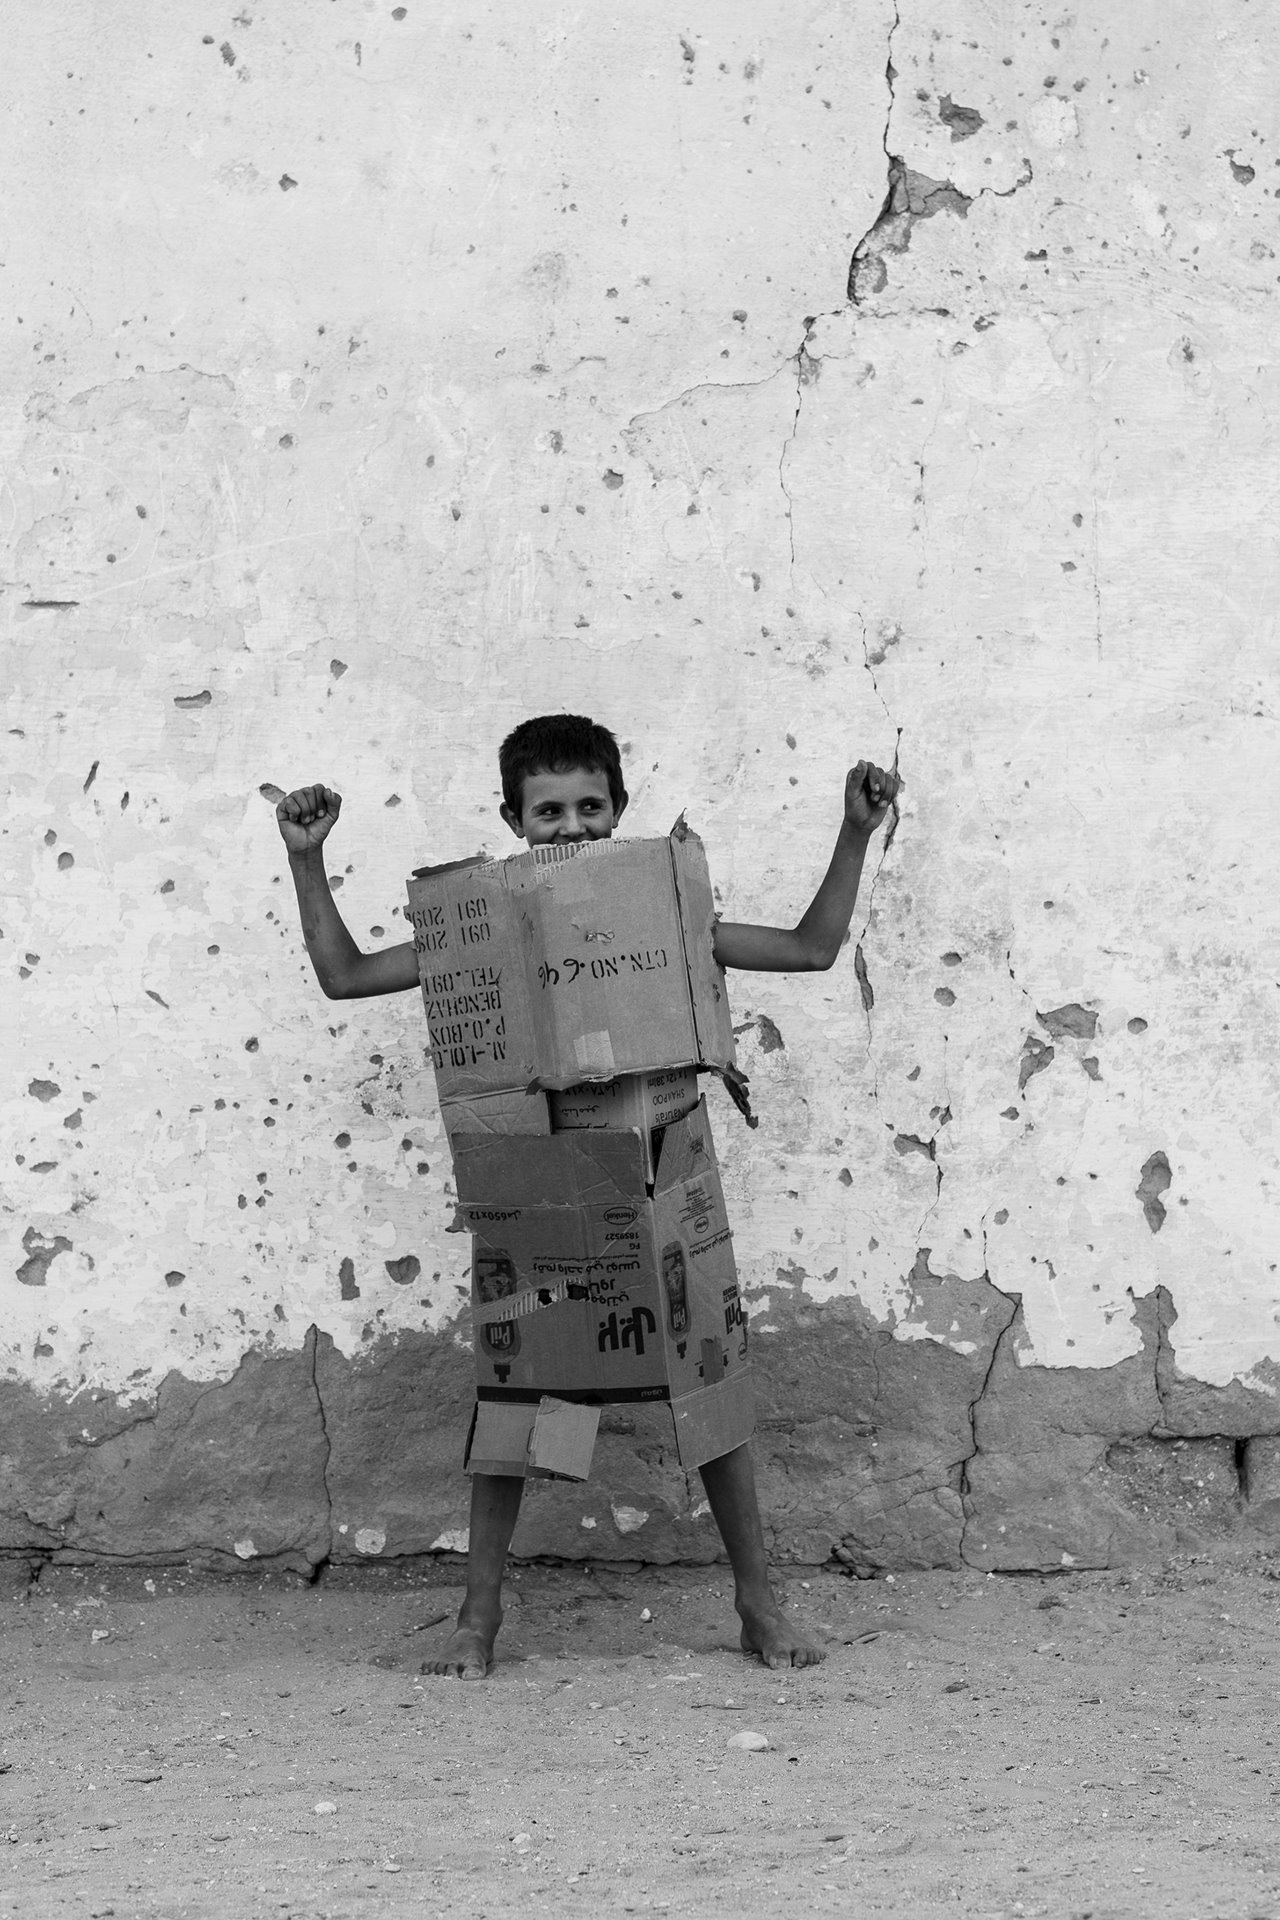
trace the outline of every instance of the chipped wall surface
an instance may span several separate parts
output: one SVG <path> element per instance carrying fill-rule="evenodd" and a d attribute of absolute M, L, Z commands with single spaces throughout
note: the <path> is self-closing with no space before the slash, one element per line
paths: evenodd
<path fill-rule="evenodd" d="M 792 921 L 825 866 L 850 758 L 897 759 L 907 782 L 897 832 L 874 852 L 847 951 L 829 975 L 731 979 L 760 1130 L 715 1112 L 761 1376 L 761 1465 L 777 1551 L 850 1564 L 1102 1562 L 1278 1500 L 1280 1312 L 1276 1281 L 1276 553 L 1277 23 L 1241 1 L 1046 12 L 1014 0 L 705 5 L 697 9 L 270 3 L 215 17 L 128 0 L 111 17 L 81 1 L 10 23 L 25 86 L 11 117 L 4 195 L 5 966 L 19 1020 L 5 1039 L 0 1546 L 45 1551 L 301 1556 L 404 1551 L 462 1539 L 466 1244 L 446 1234 L 448 1169 L 416 998 L 330 1005 L 310 980 L 271 808 L 275 789 L 324 778 L 347 796 L 330 868 L 363 945 L 403 939 L 403 877 L 414 864 L 513 846 L 497 818 L 496 743 L 531 710 L 590 711 L 624 740 L 633 832 L 663 833 L 682 807 L 702 833 L 729 917 Z M 654 1557 L 713 1553 L 704 1506 L 673 1470 L 669 1436 L 620 1410 L 605 1419 L 596 1485 L 531 1495 L 518 1547 Z"/>

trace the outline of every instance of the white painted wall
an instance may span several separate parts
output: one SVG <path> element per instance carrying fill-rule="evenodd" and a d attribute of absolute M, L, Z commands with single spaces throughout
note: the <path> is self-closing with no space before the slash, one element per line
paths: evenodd
<path fill-rule="evenodd" d="M 403 877 L 415 863 L 510 845 L 497 818 L 496 743 L 518 717 L 559 705 L 595 714 L 627 741 L 633 832 L 662 833 L 682 807 L 704 836 L 730 917 L 793 918 L 825 864 L 848 760 L 899 753 L 908 784 L 901 828 L 857 920 L 875 1007 L 864 1011 L 850 952 L 827 977 L 736 979 L 738 1019 L 768 1014 L 785 1046 L 742 1035 L 763 1124 L 717 1120 L 744 1273 L 765 1311 L 781 1285 L 858 1298 L 905 1337 L 968 1337 L 921 1265 L 1023 1294 L 1027 1360 L 1094 1367 L 1137 1350 L 1130 1295 L 1170 1289 L 1178 1365 L 1203 1380 L 1276 1388 L 1276 694 L 1276 26 L 1257 4 L 1087 6 L 1057 17 L 1020 1 L 707 2 L 698 8 L 273 1 L 203 19 L 154 0 L 76 1 L 9 21 L 10 60 L 22 73 L 0 176 L 5 267 L 3 466 L 6 767 L 3 958 L 19 1023 L 4 1045 L 3 1368 L 56 1392 L 228 1374 L 250 1346 L 296 1347 L 314 1322 L 350 1353 L 396 1328 L 447 1324 L 462 1298 L 465 1246 L 444 1234 L 447 1163 L 414 998 L 331 1007 L 310 983 L 265 785 L 328 779 L 348 800 L 332 853 L 351 927 L 366 944 L 403 937 Z M 970 198 L 898 227 L 850 306 L 848 265 L 885 201 L 889 155 Z M 1065 1039 L 1018 1099 L 1024 1037 L 1066 1003 L 1097 1011 L 1095 1041 Z M 1143 1162 L 1164 1151 L 1173 1174 L 1158 1235 L 1134 1195 Z M 411 1252 L 421 1276 L 397 1285 L 383 1264 Z M 984 122 L 939 118 L 943 95 Z"/>

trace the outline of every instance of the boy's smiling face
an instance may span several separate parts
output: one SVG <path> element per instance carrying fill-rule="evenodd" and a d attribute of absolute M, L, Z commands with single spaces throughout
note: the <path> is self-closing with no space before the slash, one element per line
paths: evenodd
<path fill-rule="evenodd" d="M 610 838 L 626 805 L 626 794 L 615 812 L 606 773 L 575 767 L 566 771 L 542 771 L 525 776 L 519 816 L 504 803 L 500 810 L 503 819 L 517 836 L 525 838 L 530 846 Z"/>

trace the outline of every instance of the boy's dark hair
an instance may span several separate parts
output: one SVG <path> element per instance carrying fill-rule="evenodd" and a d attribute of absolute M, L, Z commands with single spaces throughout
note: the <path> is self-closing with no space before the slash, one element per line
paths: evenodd
<path fill-rule="evenodd" d="M 625 793 L 619 748 L 613 732 L 581 715 L 545 715 L 525 720 L 505 738 L 498 753 L 504 801 L 516 816 L 521 814 L 524 779 L 541 772 L 562 773 L 578 768 L 605 775 L 615 813 L 621 809 Z"/>

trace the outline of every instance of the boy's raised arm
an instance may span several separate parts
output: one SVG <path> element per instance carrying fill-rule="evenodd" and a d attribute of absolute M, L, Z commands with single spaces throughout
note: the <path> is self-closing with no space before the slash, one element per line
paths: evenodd
<path fill-rule="evenodd" d="M 834 963 L 850 924 L 869 840 L 883 820 L 901 785 L 897 774 L 860 760 L 846 776 L 844 818 L 828 869 L 808 909 L 793 929 L 724 922 L 717 923 L 714 940 L 714 955 L 721 967 L 763 971 L 805 971 L 829 969 Z"/>
<path fill-rule="evenodd" d="M 325 868 L 322 844 L 337 820 L 342 803 L 340 794 L 320 784 L 288 793 L 277 805 L 276 820 L 288 851 L 305 943 L 321 988 L 330 999 L 366 997 L 408 990 L 419 985 L 418 967 L 412 940 L 369 954 L 359 949 L 342 919 L 331 892 Z"/>

